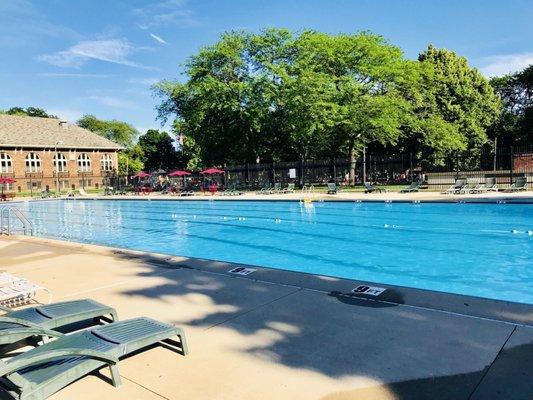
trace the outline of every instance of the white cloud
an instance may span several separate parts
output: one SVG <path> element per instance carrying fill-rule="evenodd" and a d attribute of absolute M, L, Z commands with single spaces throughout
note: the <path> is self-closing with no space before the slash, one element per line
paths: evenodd
<path fill-rule="evenodd" d="M 121 99 L 116 97 L 108 96 L 103 96 L 93 95 L 88 97 L 89 99 L 97 102 L 105 106 L 115 108 L 130 108 L 135 107 L 133 103 L 127 100 Z"/>
<path fill-rule="evenodd" d="M 519 71 L 532 64 L 533 64 L 533 53 L 529 52 L 530 53 L 525 53 L 502 55 L 488 57 L 483 60 L 485 65 L 479 68 L 481 73 L 488 77 L 499 76 L 508 74 Z"/>
<path fill-rule="evenodd" d="M 149 68 L 129 60 L 128 56 L 132 54 L 135 50 L 134 46 L 125 39 L 107 39 L 103 40 L 82 41 L 64 51 L 60 51 L 53 54 L 43 55 L 38 58 L 48 63 L 61 67 L 80 67 L 89 60 L 98 60 L 128 66 L 142 68 Z"/>
<path fill-rule="evenodd" d="M 133 9 L 132 12 L 139 20 L 139 28 L 146 30 L 152 27 L 175 24 L 186 26 L 193 26 L 198 25 L 198 21 L 193 18 L 193 14 L 191 10 L 184 8 L 185 0 L 166 0 L 161 2 L 152 3 L 140 8 Z"/>
<path fill-rule="evenodd" d="M 150 37 L 151 37 L 158 42 L 162 44 L 168 45 L 169 43 L 159 36 L 152 33 L 149 33 Z"/>

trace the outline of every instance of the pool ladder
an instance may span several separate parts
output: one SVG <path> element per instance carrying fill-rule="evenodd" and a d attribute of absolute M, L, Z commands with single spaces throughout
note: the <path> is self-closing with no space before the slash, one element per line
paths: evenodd
<path fill-rule="evenodd" d="M 15 233 L 15 225 L 13 219 L 17 220 L 21 223 L 22 227 L 22 233 L 25 235 L 33 236 L 34 228 L 33 224 L 20 209 L 12 206 L 4 206 L 0 208 L 0 235 L 10 235 Z"/>

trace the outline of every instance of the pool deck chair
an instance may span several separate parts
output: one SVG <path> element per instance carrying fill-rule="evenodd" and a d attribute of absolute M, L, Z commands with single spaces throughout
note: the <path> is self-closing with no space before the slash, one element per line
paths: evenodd
<path fill-rule="evenodd" d="M 48 303 L 50 303 L 52 295 L 49 290 L 41 286 L 35 284 L 25 279 L 13 277 L 17 279 L 9 283 L 0 286 L 0 306 L 7 307 L 14 307 L 26 304 L 35 299 L 37 292 L 42 291 L 46 292 L 48 295 Z"/>
<path fill-rule="evenodd" d="M 406 193 L 417 192 L 419 191 L 422 184 L 422 181 L 418 180 L 417 181 L 413 181 L 409 186 L 401 190 L 400 189 L 400 193 Z"/>
<path fill-rule="evenodd" d="M 443 192 L 443 194 L 459 194 L 466 184 L 466 181 L 463 179 L 457 179 L 454 184 L 449 187 L 448 189 Z"/>
<path fill-rule="evenodd" d="M 270 182 L 265 182 L 263 186 L 260 190 L 261 191 L 255 192 L 258 194 L 271 194 L 272 192 L 272 187 Z"/>
<path fill-rule="evenodd" d="M 518 177 L 515 181 L 506 191 L 512 192 L 524 190 L 527 190 L 527 178 L 525 177 Z"/>
<path fill-rule="evenodd" d="M 337 187 L 336 183 L 327 183 L 327 194 L 337 194 L 339 190 L 338 185 Z"/>
<path fill-rule="evenodd" d="M 470 193 L 474 193 L 480 185 L 480 183 L 478 179 L 474 178 L 468 178 L 465 185 L 460 189 L 459 193 L 465 194 Z"/>
<path fill-rule="evenodd" d="M 48 338 L 55 337 L 61 337 L 63 334 L 55 330 L 71 324 L 92 319 L 96 322 L 104 321 L 111 322 L 118 320 L 116 311 L 112 308 L 89 299 L 78 300 L 61 302 L 13 311 L 4 307 L 0 309 L 6 313 L 0 316 L 0 345 L 11 344 L 32 337 L 40 337 L 46 342 Z"/>
<path fill-rule="evenodd" d="M 489 178 L 485 178 L 485 180 L 483 183 L 479 183 L 475 188 L 470 190 L 470 193 L 481 193 L 490 191 L 494 191 L 497 192 L 498 190 L 498 186 L 496 182 L 496 178 L 492 177 L 487 177 Z"/>
<path fill-rule="evenodd" d="M 85 190 L 84 188 L 80 188 L 79 187 L 78 192 L 81 196 L 88 196 L 88 194 Z"/>
<path fill-rule="evenodd" d="M 366 182 L 364 183 L 365 191 L 363 192 L 368 193 L 372 193 L 376 191 L 380 193 L 383 192 L 387 192 L 387 190 L 382 188 L 380 188 L 368 182 Z"/>
<path fill-rule="evenodd" d="M 184 355 L 188 353 L 184 332 L 180 329 L 148 318 L 136 318 L 106 325 L 71 334 L 30 350 L 0 363 L 0 398 L 5 399 L 32 400 L 43 400 L 70 384 L 90 373 L 105 367 L 110 367 L 113 385 L 118 388 L 122 384 L 117 365 L 120 359 L 140 350 L 161 342 L 167 347 Z M 178 336 L 179 342 L 170 338 Z"/>
<path fill-rule="evenodd" d="M 295 184 L 293 183 L 288 183 L 286 188 L 284 190 L 283 188 L 283 193 L 294 193 L 295 189 Z"/>

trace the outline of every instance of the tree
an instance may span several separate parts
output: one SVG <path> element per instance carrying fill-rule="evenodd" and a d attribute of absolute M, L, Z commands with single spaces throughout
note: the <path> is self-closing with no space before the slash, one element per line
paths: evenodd
<path fill-rule="evenodd" d="M 503 104 L 503 111 L 500 117 L 493 125 L 489 131 L 489 135 L 493 140 L 497 139 L 500 146 L 528 144 L 533 142 L 533 64 L 523 70 L 513 74 L 491 79 L 491 84 L 502 100 Z"/>
<path fill-rule="evenodd" d="M 166 132 L 153 129 L 149 129 L 145 134 L 139 137 L 139 141 L 138 143 L 143 153 L 143 161 L 145 169 L 149 171 L 155 171 L 162 170 L 167 171 L 174 168 L 178 165 L 178 155 L 174 145 L 172 137 Z"/>
<path fill-rule="evenodd" d="M 124 146 L 129 147 L 133 145 L 135 139 L 140 133 L 131 125 L 125 122 L 114 120 L 101 120 L 92 115 L 85 115 L 77 121 L 77 125 L 81 127 L 89 130 L 112 141 Z"/>
<path fill-rule="evenodd" d="M 455 154 L 463 153 L 461 159 L 466 160 L 466 166 L 473 166 L 473 162 L 488 139 L 486 131 L 498 117 L 501 110 L 501 102 L 486 78 L 479 73 L 476 68 L 470 68 L 466 59 L 449 50 L 436 48 L 430 45 L 427 50 L 418 56 L 423 69 L 422 81 L 423 87 L 422 102 L 418 104 L 417 114 L 418 120 L 412 121 L 413 132 L 420 145 L 420 150 L 425 155 L 430 155 L 437 160 Z"/>
<path fill-rule="evenodd" d="M 298 156 L 302 158 L 349 154 L 355 157 L 355 150 L 370 142 L 393 143 L 401 133 L 400 127 L 410 104 L 399 92 L 400 83 L 405 81 L 411 64 L 404 59 L 400 50 L 386 42 L 382 37 L 366 33 L 334 36 L 308 30 L 296 36 L 284 29 L 270 29 L 258 34 L 231 32 L 223 35 L 217 44 L 203 48 L 186 63 L 187 82 L 162 82 L 156 89 L 163 100 L 159 108 L 159 115 L 162 120 L 175 113 L 184 136 L 193 138 L 200 149 L 202 160 L 207 164 L 215 164 L 281 160 Z"/>
<path fill-rule="evenodd" d="M 470 156 L 475 156 L 487 141 L 486 130 L 498 116 L 501 104 L 487 80 L 476 70 L 469 67 L 465 59 L 448 50 L 439 50 L 431 46 L 415 61 L 405 59 L 401 50 L 380 36 L 367 32 L 333 35 L 312 31 L 295 34 L 283 29 L 269 29 L 260 33 L 232 32 L 223 34 L 217 43 L 203 48 L 189 59 L 185 66 L 186 82 L 166 81 L 156 86 L 156 93 L 163 99 L 157 110 L 162 121 L 173 115 L 182 135 L 192 139 L 199 148 L 199 158 L 207 165 L 252 163 L 258 160 L 270 162 L 298 158 L 318 158 L 348 156 L 354 161 L 364 148 L 370 146 L 413 152 L 436 163 L 461 151 Z"/>
<path fill-rule="evenodd" d="M 144 166 L 142 159 L 143 159 L 144 155 L 142 148 L 138 144 L 126 149 L 119 152 L 118 157 L 118 162 L 119 166 L 118 170 L 120 175 L 131 175 L 143 170 Z"/>
<path fill-rule="evenodd" d="M 309 144 L 314 143 L 323 149 L 317 153 L 337 155 L 339 149 L 352 159 L 352 167 L 350 172 L 351 182 L 355 177 L 355 159 L 359 152 L 370 143 L 377 142 L 383 145 L 395 144 L 401 133 L 401 128 L 410 111 L 410 104 L 402 92 L 402 87 L 415 77 L 412 63 L 404 59 L 400 49 L 390 44 L 383 37 L 365 32 L 351 35 L 345 34 L 334 36 L 312 31 L 302 33 L 295 43 L 296 55 L 295 61 L 289 69 L 287 104 L 294 105 L 298 102 L 293 120 L 298 121 L 299 127 L 294 130 L 295 142 L 299 142 L 301 147 L 300 154 L 305 158 Z"/>
<path fill-rule="evenodd" d="M 12 107 L 6 111 L 2 111 L 2 113 L 9 115 L 23 116 L 36 117 L 47 118 L 51 118 L 58 119 L 58 117 L 54 115 L 49 114 L 43 109 L 35 107 L 29 107 L 25 108 L 21 107 Z"/>

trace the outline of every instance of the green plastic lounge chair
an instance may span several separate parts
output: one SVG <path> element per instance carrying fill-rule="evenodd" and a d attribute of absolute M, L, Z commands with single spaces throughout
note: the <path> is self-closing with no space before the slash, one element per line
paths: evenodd
<path fill-rule="evenodd" d="M 478 179 L 474 178 L 468 178 L 465 185 L 459 190 L 459 193 L 465 194 L 470 193 L 474 193 L 477 189 L 479 185 L 480 184 Z"/>
<path fill-rule="evenodd" d="M 490 178 L 486 178 L 485 181 L 484 188 L 483 186 L 482 191 L 493 191 L 498 192 L 498 186 L 496 180 L 496 178 L 492 177 Z"/>
<path fill-rule="evenodd" d="M 463 179 L 457 179 L 454 184 L 449 187 L 449 188 L 442 193 L 447 194 L 456 194 L 460 193 L 460 192 L 466 184 L 466 181 Z"/>
<path fill-rule="evenodd" d="M 470 193 L 481 193 L 489 191 L 498 191 L 498 187 L 496 183 L 496 178 L 492 177 L 488 177 L 490 178 L 485 178 L 485 181 L 476 185 L 476 187 L 470 190 Z"/>
<path fill-rule="evenodd" d="M 6 313 L 0 317 L 0 345 L 12 344 L 21 340 L 33 337 L 39 337 L 46 341 L 52 337 L 61 337 L 63 334 L 55 330 L 71 324 L 91 319 L 95 319 L 98 323 L 101 320 L 108 322 L 112 322 L 118 319 L 115 309 L 101 304 L 95 301 L 88 299 L 80 300 L 61 302 L 13 311 L 8 308 L 2 307 Z"/>
<path fill-rule="evenodd" d="M 258 193 L 256 194 L 271 194 L 272 191 L 271 190 L 272 188 L 270 182 L 265 182 L 265 183 Z"/>
<path fill-rule="evenodd" d="M 507 191 L 512 192 L 516 191 L 527 190 L 527 178 L 525 177 L 518 177 L 515 181 L 507 190 Z"/>
<path fill-rule="evenodd" d="M 382 192 L 386 192 L 386 190 L 378 187 L 369 183 L 370 182 L 366 182 L 364 183 L 365 189 L 365 193 L 372 193 L 376 191 L 380 193 Z"/>
<path fill-rule="evenodd" d="M 295 188 L 295 184 L 293 183 L 288 183 L 286 188 L 284 189 L 283 190 L 284 193 L 294 193 Z"/>
<path fill-rule="evenodd" d="M 277 193 L 282 193 L 282 184 L 280 182 L 276 182 L 275 184 L 274 182 L 274 186 L 271 192 L 274 194 Z"/>
<path fill-rule="evenodd" d="M 5 362 L 0 362 L 0 398 L 24 400 L 44 400 L 57 391 L 92 372 L 105 367 L 110 367 L 113 385 L 117 388 L 122 384 L 117 365 L 120 359 L 137 351 L 161 342 L 173 350 L 186 355 L 188 350 L 184 333 L 181 329 L 147 318 L 136 318 L 93 328 L 71 334 L 16 356 Z M 179 337 L 179 342 L 170 339 L 175 336 Z"/>
<path fill-rule="evenodd" d="M 422 184 L 422 181 L 418 180 L 417 181 L 413 181 L 409 186 L 401 190 L 400 189 L 400 193 L 404 193 L 417 192 L 419 191 Z"/>
<path fill-rule="evenodd" d="M 336 184 L 334 183 L 327 183 L 327 194 L 337 194 L 339 190 Z"/>

